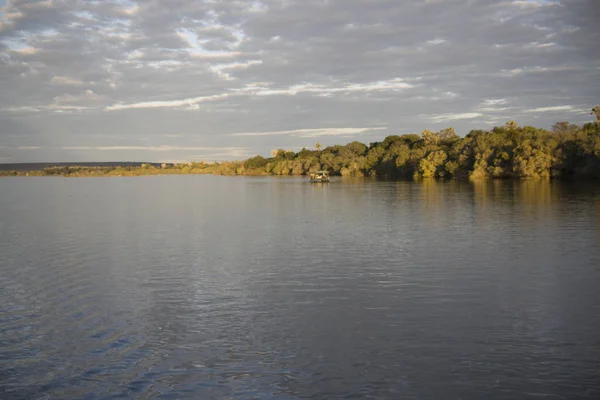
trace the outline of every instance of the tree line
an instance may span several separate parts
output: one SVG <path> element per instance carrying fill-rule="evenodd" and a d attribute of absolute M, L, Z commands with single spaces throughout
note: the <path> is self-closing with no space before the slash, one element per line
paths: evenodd
<path fill-rule="evenodd" d="M 534 178 L 551 179 L 600 178 L 600 108 L 595 107 L 598 122 L 577 125 L 566 122 L 557 122 L 550 131 L 529 126 L 520 127 L 513 121 L 490 130 L 472 130 L 464 137 L 459 137 L 451 127 L 436 132 L 425 130 L 420 134 L 391 135 L 379 142 L 373 142 L 368 145 L 356 141 L 343 145 L 328 146 L 322 149 L 318 143 L 314 150 L 304 148 L 297 152 L 282 149 L 276 150 L 267 158 L 258 155 L 244 161 L 234 161 L 217 163 L 197 162 L 155 165 L 145 164 L 138 167 L 99 167 L 69 166 L 49 167 L 39 171 L 22 172 L 12 171 L 0 171 L 0 175 L 123 176 L 162 174 L 274 175 L 306 175 L 319 170 L 326 170 L 332 175 L 397 179 L 421 179 L 426 178 L 449 179 L 511 179 Z"/>
<path fill-rule="evenodd" d="M 270 158 L 256 156 L 243 162 L 240 173 L 262 173 L 278 175 L 303 175 L 319 170 L 327 170 L 332 175 L 373 177 L 390 179 L 453 178 L 463 179 L 502 178 L 571 178 L 575 177 L 600 178 L 600 123 L 588 123 L 582 126 L 561 122 L 556 123 L 550 131 L 529 126 L 519 127 L 513 120 L 505 125 L 488 130 L 473 130 L 462 138 L 457 135 L 452 127 L 435 132 L 426 130 L 419 134 L 392 135 L 379 142 L 374 142 L 367 145 L 356 141 L 344 145 L 329 146 L 321 150 L 303 149 L 297 153 L 280 149 Z"/>

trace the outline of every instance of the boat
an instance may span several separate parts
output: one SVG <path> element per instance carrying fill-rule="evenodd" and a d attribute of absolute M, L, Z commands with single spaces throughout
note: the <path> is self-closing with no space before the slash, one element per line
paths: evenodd
<path fill-rule="evenodd" d="M 327 172 L 325 171 L 315 171 L 317 172 L 312 172 L 310 175 L 310 182 L 315 183 L 324 183 L 329 182 L 329 176 Z"/>

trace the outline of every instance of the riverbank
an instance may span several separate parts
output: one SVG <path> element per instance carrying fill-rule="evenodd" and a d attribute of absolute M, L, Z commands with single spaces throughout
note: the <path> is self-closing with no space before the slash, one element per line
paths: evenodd
<path fill-rule="evenodd" d="M 268 175 L 264 172 L 258 171 L 243 171 L 243 162 L 212 163 L 194 162 L 195 163 L 174 164 L 138 163 L 135 165 L 119 165 L 115 162 L 113 166 L 67 165 L 48 166 L 40 169 L 35 169 L 29 170 L 25 169 L 21 170 L 14 169 L 10 170 L 0 170 L 0 176 L 53 176 L 76 177 L 99 177 L 122 176 L 168 175 L 181 174 L 203 174 L 226 175 Z"/>

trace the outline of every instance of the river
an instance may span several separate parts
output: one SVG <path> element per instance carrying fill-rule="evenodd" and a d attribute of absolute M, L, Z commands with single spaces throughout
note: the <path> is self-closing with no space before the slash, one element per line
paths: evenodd
<path fill-rule="evenodd" d="M 269 399 L 323 398 L 430 399 L 600 398 L 600 184 L 534 181 L 440 182 L 391 182 L 334 178 L 330 184 L 310 184 L 305 178 L 188 176 L 183 175 L 122 178 L 0 178 L 0 399 L 128 398 Z"/>

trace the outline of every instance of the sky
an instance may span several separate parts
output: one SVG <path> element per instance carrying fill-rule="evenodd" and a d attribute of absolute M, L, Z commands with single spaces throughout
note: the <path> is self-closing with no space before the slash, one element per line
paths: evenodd
<path fill-rule="evenodd" d="M 357 140 L 367 144 L 394 135 L 453 127 L 461 137 L 473 129 L 489 129 L 515 119 L 520 124 L 549 129 L 557 120 L 580 124 L 593 121 L 589 110 L 600 101 L 600 0 L 147 0 L 0 0 L 0 163 L 78 161 L 213 161 L 243 159 L 259 154 L 267 157 L 273 149 L 313 149 L 318 141 L 323 147 Z"/>

